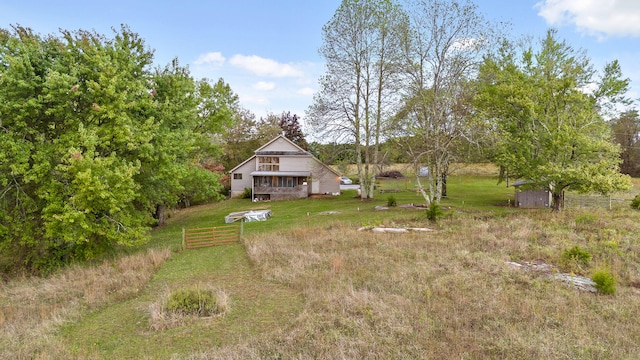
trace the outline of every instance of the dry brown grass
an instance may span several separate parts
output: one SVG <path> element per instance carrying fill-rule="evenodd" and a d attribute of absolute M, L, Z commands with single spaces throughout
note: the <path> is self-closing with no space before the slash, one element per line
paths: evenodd
<path fill-rule="evenodd" d="M 427 233 L 387 234 L 365 233 L 339 225 L 320 229 L 299 229 L 257 236 L 245 242 L 250 257 L 263 277 L 301 291 L 305 297 L 305 306 L 290 328 L 274 330 L 272 334 L 192 355 L 191 359 L 332 358 L 365 358 L 448 359 L 471 358 L 631 359 L 640 357 L 640 291 L 637 287 L 640 279 L 640 212 L 622 211 L 603 212 L 590 216 L 570 211 L 555 215 L 545 211 L 529 211 L 494 217 L 477 217 L 462 213 L 441 222 L 440 231 Z M 539 273 L 521 271 L 506 265 L 505 261 L 534 260 L 560 266 L 562 252 L 574 244 L 593 253 L 593 268 L 607 266 L 619 281 L 616 296 L 595 295 L 578 291 Z"/>
<path fill-rule="evenodd" d="M 90 310 L 136 296 L 144 287 L 155 272 L 172 254 L 168 249 L 149 251 L 119 258 L 113 261 L 108 261 L 98 266 L 86 267 L 76 266 L 62 271 L 48 278 L 40 278 L 18 279 L 4 284 L 0 283 L 0 359 L 60 358 L 69 358 L 68 350 L 54 335 L 55 331 L 65 324 L 78 318 L 83 311 Z"/>

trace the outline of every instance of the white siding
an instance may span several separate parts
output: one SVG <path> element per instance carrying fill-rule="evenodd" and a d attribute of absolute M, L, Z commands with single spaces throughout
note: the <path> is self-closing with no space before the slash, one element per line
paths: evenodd
<path fill-rule="evenodd" d="M 231 196 L 236 197 L 240 196 L 244 191 L 245 188 L 252 188 L 252 178 L 250 174 L 253 171 L 255 171 L 256 163 L 255 158 L 235 169 L 235 170 L 231 175 Z M 234 174 L 242 174 L 242 180 L 234 179 L 234 178 Z"/>
<path fill-rule="evenodd" d="M 260 171 L 299 172 L 310 172 L 311 182 L 308 186 L 311 194 L 331 194 L 338 193 L 340 189 L 339 176 L 329 168 L 285 138 L 280 136 L 256 150 L 256 155 L 249 160 L 235 168 L 231 174 L 231 193 L 232 197 L 236 197 L 242 194 L 245 188 L 249 188 L 253 189 L 253 181 L 251 173 L 258 170 L 258 161 L 256 157 L 265 156 L 274 157 L 278 158 L 278 168 L 270 170 L 264 169 Z M 242 174 L 242 179 L 234 179 L 234 174 Z M 278 151 L 286 153 L 282 155 L 277 155 Z"/>

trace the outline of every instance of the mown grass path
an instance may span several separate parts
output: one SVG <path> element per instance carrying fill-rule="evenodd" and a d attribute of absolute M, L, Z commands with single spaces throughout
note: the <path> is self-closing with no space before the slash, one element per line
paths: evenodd
<path fill-rule="evenodd" d="M 85 317 L 82 322 L 66 327 L 62 334 L 72 349 L 76 349 L 79 356 L 96 356 L 100 358 L 124 359 L 169 358 L 173 356 L 183 356 L 199 349 L 231 344 L 271 331 L 275 327 L 286 326 L 288 319 L 294 319 L 302 304 L 302 297 L 294 290 L 260 279 L 251 266 L 242 245 L 226 246 L 186 251 L 173 256 L 156 275 L 141 296 L 92 313 Z M 149 328 L 149 308 L 152 303 L 159 300 L 169 290 L 198 283 L 210 284 L 227 292 L 230 298 L 230 311 L 222 317 L 188 320 L 184 326 L 155 332 Z"/>

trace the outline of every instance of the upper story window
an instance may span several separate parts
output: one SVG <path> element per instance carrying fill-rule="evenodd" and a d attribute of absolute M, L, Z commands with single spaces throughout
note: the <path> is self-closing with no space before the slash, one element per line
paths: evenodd
<path fill-rule="evenodd" d="M 278 157 L 268 156 L 259 156 L 258 159 L 257 170 L 260 171 L 279 171 L 279 159 Z"/>
<path fill-rule="evenodd" d="M 236 180 L 242 180 L 242 173 L 234 173 L 233 175 L 233 179 Z"/>

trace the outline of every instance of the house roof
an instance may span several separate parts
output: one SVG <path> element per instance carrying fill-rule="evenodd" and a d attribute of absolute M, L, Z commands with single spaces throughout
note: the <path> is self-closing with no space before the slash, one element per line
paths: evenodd
<path fill-rule="evenodd" d="M 517 187 L 518 187 L 531 184 L 533 182 L 526 180 L 519 180 L 515 182 L 510 186 Z"/>
<path fill-rule="evenodd" d="M 283 154 L 279 155 L 292 155 L 309 157 L 319 164 L 338 176 L 342 175 L 329 166 L 323 163 L 312 155 L 282 135 L 279 135 L 256 150 L 254 155 L 249 158 L 230 170 L 229 173 L 232 173 L 247 163 L 255 159 L 257 155 L 265 155 L 278 152 Z M 253 176 L 310 176 L 311 172 L 307 171 L 289 172 L 277 172 L 255 171 L 250 174 Z M 297 151 L 276 151 L 262 150 L 279 139 L 283 139 L 297 149 Z M 302 175 L 295 175 L 292 173 L 300 174 Z"/>
<path fill-rule="evenodd" d="M 341 176 L 341 174 L 329 166 L 325 164 L 318 159 L 314 157 L 312 157 L 312 159 L 329 170 L 337 176 Z"/>
<path fill-rule="evenodd" d="M 250 175 L 255 176 L 287 176 L 306 177 L 311 176 L 311 172 L 309 171 L 254 171 L 250 173 Z"/>
<path fill-rule="evenodd" d="M 274 138 L 256 150 L 255 151 L 256 154 L 261 152 L 270 145 L 280 139 L 284 140 L 293 146 L 298 149 L 299 152 L 307 154 L 309 152 L 303 149 L 292 141 L 284 136 L 285 135 L 279 135 Z"/>
<path fill-rule="evenodd" d="M 252 160 L 257 156 L 255 155 L 253 155 L 235 167 L 230 170 L 229 169 L 229 173 L 233 173 L 234 171 L 242 166 L 248 162 Z"/>
<path fill-rule="evenodd" d="M 284 156 L 288 155 L 299 156 L 310 156 L 312 155 L 305 151 L 255 151 L 256 156 L 257 155 L 279 155 Z"/>

